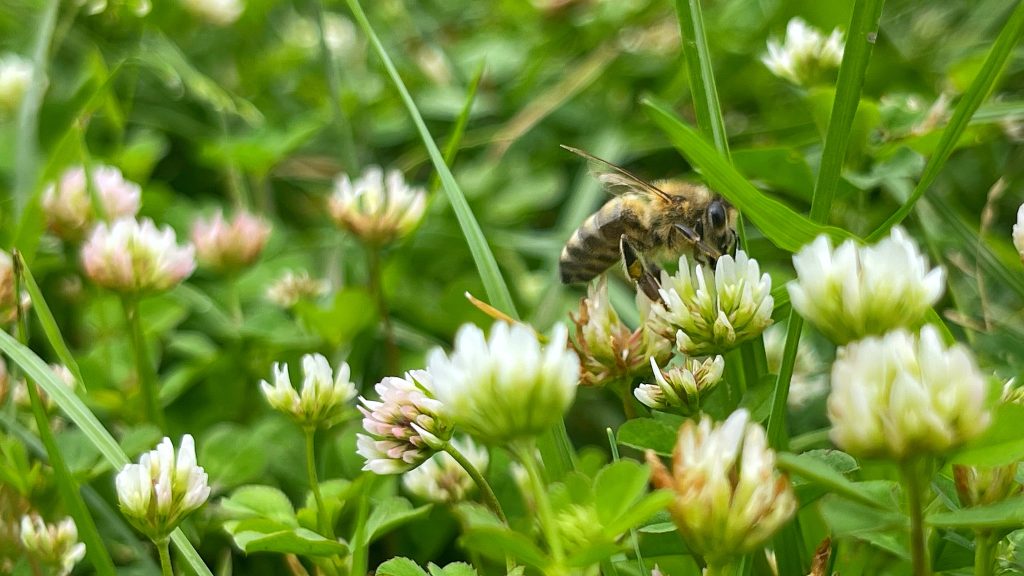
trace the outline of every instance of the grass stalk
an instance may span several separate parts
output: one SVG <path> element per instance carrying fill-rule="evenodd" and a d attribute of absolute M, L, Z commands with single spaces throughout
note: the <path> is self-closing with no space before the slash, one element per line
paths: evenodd
<path fill-rule="evenodd" d="M 313 4 L 318 28 L 318 42 L 327 82 L 333 117 L 333 125 L 338 138 L 340 158 L 344 165 L 345 171 L 351 174 L 358 172 L 360 167 L 351 121 L 344 109 L 341 99 L 341 79 L 336 65 L 334 56 L 326 40 L 327 35 L 324 5 L 324 0 L 313 0 Z"/>
<path fill-rule="evenodd" d="M 723 117 L 721 111 L 703 20 L 700 0 L 676 0 L 676 7 L 683 47 L 682 51 L 686 62 L 689 82 L 698 127 L 703 134 L 711 140 L 717 150 L 728 160 L 729 150 Z"/>
<path fill-rule="evenodd" d="M 556 566 L 552 567 L 552 572 L 557 573 L 562 566 L 565 556 L 560 535 L 554 523 L 554 516 L 546 486 L 535 458 L 535 449 L 532 443 L 516 446 L 511 449 L 527 472 L 537 509 L 538 521 L 554 562 Z"/>

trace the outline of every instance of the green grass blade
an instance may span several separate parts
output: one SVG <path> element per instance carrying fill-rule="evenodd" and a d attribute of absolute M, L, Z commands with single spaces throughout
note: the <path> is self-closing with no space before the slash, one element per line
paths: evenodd
<path fill-rule="evenodd" d="M 683 45 L 683 50 L 698 127 L 702 133 L 714 143 L 716 149 L 728 159 L 729 153 L 727 137 L 719 101 L 703 20 L 700 0 L 676 0 L 676 8 Z"/>
<path fill-rule="evenodd" d="M 346 0 L 356 20 L 369 39 L 405 105 L 421 137 L 465 236 L 485 288 L 490 304 L 514 318 L 518 317 L 511 295 L 480 227 L 466 199 L 445 162 L 417 107 L 384 47 L 368 20 L 358 0 Z"/>
<path fill-rule="evenodd" d="M 116 441 L 102 425 L 96 417 L 68 387 L 58 381 L 57 376 L 41 358 L 6 332 L 0 331 L 0 350 L 32 380 L 42 387 L 54 402 L 71 421 L 79 428 L 115 470 L 121 469 L 129 460 Z M 179 528 L 171 536 L 179 551 L 194 571 L 203 576 L 213 576 Z"/>
<path fill-rule="evenodd" d="M 830 118 L 819 171 L 815 187 L 810 215 L 811 219 L 818 222 L 827 222 L 833 199 L 839 183 L 852 132 L 852 128 L 873 46 L 877 37 L 878 25 L 884 0 L 858 0 L 855 5 L 837 81 L 835 97 Z"/>
<path fill-rule="evenodd" d="M 443 155 L 446 166 L 452 166 L 459 150 L 472 109 L 486 66 L 485 61 L 481 61 L 470 83 L 463 106 L 448 138 Z M 436 172 L 430 187 L 432 197 L 437 192 L 441 185 L 441 180 Z"/>
<path fill-rule="evenodd" d="M 955 148 L 957 143 L 970 123 L 974 114 L 993 89 L 1015 47 L 1024 33 L 1024 1 L 1017 4 L 993 45 L 977 75 L 957 105 L 949 122 L 941 135 L 938 143 L 909 199 L 877 229 L 868 236 L 868 240 L 875 241 L 885 236 L 892 227 L 900 223 L 911 211 L 918 200 L 923 196 L 942 170 Z"/>
<path fill-rule="evenodd" d="M 836 241 L 852 238 L 852 234 L 839 228 L 820 225 L 759 191 L 693 129 L 682 122 L 664 104 L 648 98 L 643 101 L 652 119 L 668 135 L 671 142 L 694 166 L 700 170 L 710 186 L 723 195 L 754 223 L 769 240 L 781 249 L 794 252 L 821 234 L 827 234 Z"/>
<path fill-rule="evenodd" d="M 336 61 L 327 41 L 327 24 L 325 19 L 324 0 L 316 0 L 313 4 L 318 30 L 318 44 L 327 82 L 335 131 L 339 141 L 339 155 L 344 165 L 344 170 L 350 174 L 358 173 L 360 167 L 351 120 L 343 108 L 341 90 L 341 80 Z"/>

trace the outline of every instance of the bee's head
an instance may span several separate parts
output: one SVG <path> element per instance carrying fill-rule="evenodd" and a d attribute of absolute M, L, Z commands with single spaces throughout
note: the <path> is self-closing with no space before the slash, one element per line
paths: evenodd
<path fill-rule="evenodd" d="M 737 214 L 737 210 L 722 197 L 714 197 L 708 205 L 702 217 L 698 232 L 702 241 L 713 253 L 705 255 L 712 266 L 720 255 L 733 253 L 736 246 L 736 237 L 735 226 Z"/>

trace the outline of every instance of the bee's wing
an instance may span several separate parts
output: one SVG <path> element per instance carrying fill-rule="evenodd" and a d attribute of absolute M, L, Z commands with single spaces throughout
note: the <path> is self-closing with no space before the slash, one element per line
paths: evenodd
<path fill-rule="evenodd" d="M 623 168 L 603 159 L 597 157 L 585 151 L 565 145 L 559 146 L 590 161 L 600 167 L 596 170 L 598 180 L 604 184 L 608 190 L 614 193 L 623 193 L 619 190 L 638 192 L 658 197 L 666 201 L 670 201 L 669 195 L 652 184 L 641 179 Z"/>

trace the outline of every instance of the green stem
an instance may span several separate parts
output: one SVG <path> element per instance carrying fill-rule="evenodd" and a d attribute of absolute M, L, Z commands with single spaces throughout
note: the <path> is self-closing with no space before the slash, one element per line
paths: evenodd
<path fill-rule="evenodd" d="M 307 474 L 309 483 L 317 506 L 317 512 L 318 528 L 323 536 L 334 539 L 333 527 L 329 521 L 321 492 L 316 470 L 315 447 L 315 438 L 316 428 L 311 426 L 304 427 L 305 439 L 305 450 Z"/>
<path fill-rule="evenodd" d="M 390 318 L 383 286 L 381 247 L 375 244 L 366 244 L 368 262 L 369 288 L 371 295 L 374 299 L 381 322 L 381 326 L 385 347 L 385 374 L 392 374 L 397 370 L 398 362 L 398 351 Z"/>
<path fill-rule="evenodd" d="M 167 537 L 155 542 L 158 550 L 161 566 L 161 570 L 162 576 L 173 576 L 173 575 L 169 550 L 169 541 Z"/>
<path fill-rule="evenodd" d="M 477 485 L 486 504 L 499 518 L 506 526 L 508 522 L 498 499 L 487 481 L 480 471 L 450 442 L 445 445 L 444 450 L 467 472 Z"/>
<path fill-rule="evenodd" d="M 993 576 L 994 562 L 994 554 L 998 539 L 994 538 L 991 533 L 978 531 L 975 536 L 975 557 L 974 576 Z"/>
<path fill-rule="evenodd" d="M 373 490 L 376 477 L 373 473 L 365 473 L 360 480 L 365 484 L 360 492 L 363 496 L 358 499 L 358 507 L 351 542 L 350 568 L 349 573 L 354 576 L 367 573 L 368 558 L 366 528 L 367 521 L 369 514 L 369 506 L 370 496 Z"/>
<path fill-rule="evenodd" d="M 733 562 L 719 563 L 710 563 L 704 571 L 702 576 L 737 576 L 740 572 L 738 564 Z"/>
<path fill-rule="evenodd" d="M 538 518 L 554 562 L 553 573 L 558 573 L 563 563 L 564 557 L 564 552 L 560 536 L 554 522 L 554 517 L 546 486 L 540 472 L 535 456 L 535 446 L 530 442 L 513 447 L 513 451 L 526 470 L 529 477 L 531 487 L 537 507 Z"/>
<path fill-rule="evenodd" d="M 158 397 L 155 368 L 149 358 L 140 316 L 138 296 L 122 296 L 122 304 L 131 338 L 131 343 L 135 357 L 137 373 L 147 421 L 156 425 L 162 430 L 166 429 L 164 416 Z"/>
<path fill-rule="evenodd" d="M 904 464 L 902 468 L 907 495 L 908 507 L 911 518 L 911 547 L 913 570 L 913 576 L 931 576 L 930 561 L 927 546 L 927 537 L 924 522 L 922 473 L 926 468 L 920 465 L 919 461 L 913 460 Z"/>

